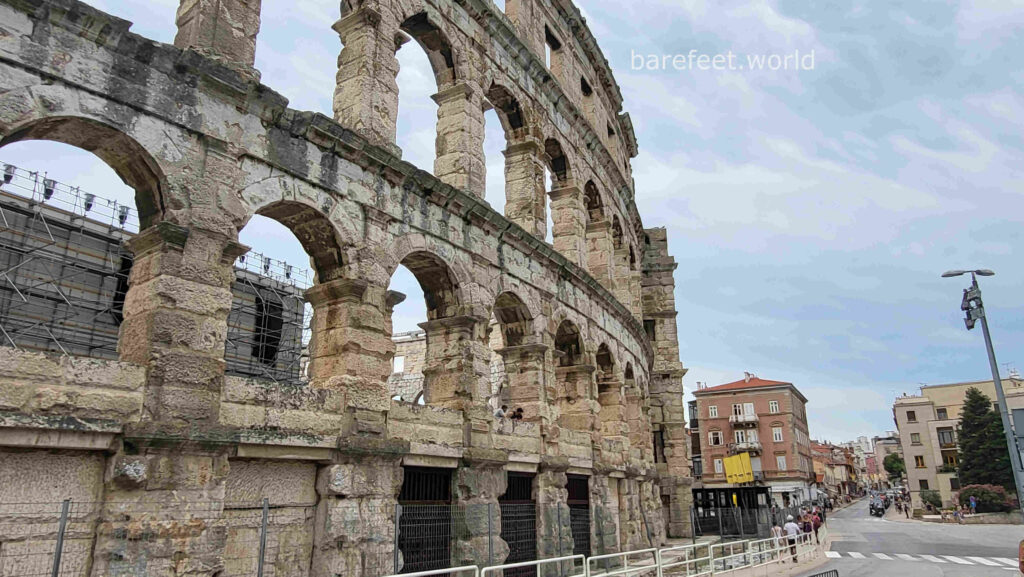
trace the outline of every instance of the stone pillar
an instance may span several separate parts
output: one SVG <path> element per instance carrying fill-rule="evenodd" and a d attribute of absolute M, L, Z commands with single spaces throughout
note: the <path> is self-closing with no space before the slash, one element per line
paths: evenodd
<path fill-rule="evenodd" d="M 631 281 L 632 276 L 629 266 L 629 254 L 627 245 L 623 245 L 622 248 L 615 249 L 613 253 L 612 284 L 614 288 L 613 293 L 616 297 L 627 309 L 632 310 L 635 308 L 632 302 Z"/>
<path fill-rule="evenodd" d="M 594 278 L 610 291 L 614 291 L 612 258 L 613 254 L 610 221 L 606 220 L 588 222 L 586 229 L 586 268 Z"/>
<path fill-rule="evenodd" d="M 254 70 L 256 41 L 260 26 L 261 0 L 181 0 L 176 16 L 177 32 L 174 41 L 176 48 L 191 49 L 253 77 L 258 81 L 259 73 Z"/>
<path fill-rule="evenodd" d="M 595 368 L 591 365 L 578 365 L 566 367 L 557 367 L 555 371 L 559 408 L 558 426 L 577 431 L 593 431 L 600 408 L 593 392 L 593 375 Z"/>
<path fill-rule="evenodd" d="M 600 433 L 607 438 L 618 438 L 625 441 L 629 434 L 629 426 L 626 407 L 623 403 L 621 384 L 613 378 L 599 380 L 598 387 L 598 401 L 600 405 Z"/>
<path fill-rule="evenodd" d="M 620 548 L 620 525 L 621 521 L 620 504 L 621 478 L 616 478 L 603 474 L 598 474 L 593 475 L 590 482 L 593 517 L 592 523 L 593 527 L 592 536 L 593 549 L 596 554 L 616 553 L 627 549 Z M 620 567 L 622 563 L 616 564 L 609 562 L 608 569 Z"/>
<path fill-rule="evenodd" d="M 539 465 L 538 474 L 535 480 L 538 510 L 537 523 L 537 550 L 538 558 L 550 558 L 572 554 L 573 544 L 568 503 L 567 477 L 566 472 L 569 467 L 568 457 L 556 456 L 543 456 Z M 569 574 L 569 567 L 558 568 L 552 565 L 541 569 L 540 577 L 545 577 Z"/>
<path fill-rule="evenodd" d="M 547 396 L 545 388 L 545 362 L 549 346 L 542 344 L 530 344 L 503 348 L 496 352 L 503 358 L 509 393 L 508 402 L 512 408 L 523 408 L 524 421 L 539 423 L 545 422 L 549 419 Z"/>
<path fill-rule="evenodd" d="M 507 454 L 499 450 L 470 447 L 464 450 L 461 464 L 455 472 L 453 487 L 453 503 L 462 508 L 462 514 L 453 515 L 452 566 L 501 564 L 509 555 L 509 546 L 500 536 L 501 526 L 501 511 L 498 498 L 505 493 L 507 486 L 505 467 L 508 461 Z"/>
<path fill-rule="evenodd" d="M 490 362 L 491 352 L 486 337 L 488 322 L 483 318 L 465 315 L 445 318 L 418 324 L 426 333 L 426 348 L 424 362 L 424 399 L 427 405 L 463 411 L 465 420 L 464 443 L 469 446 L 490 448 L 491 444 L 492 425 L 494 417 L 488 401 L 490 396 Z"/>
<path fill-rule="evenodd" d="M 223 573 L 227 530 L 226 523 L 217 523 L 223 514 L 226 484 L 229 468 L 228 454 L 234 446 L 183 442 L 145 433 L 139 436 L 129 429 L 125 434 L 124 446 L 132 446 L 132 454 L 126 454 L 123 448 L 107 459 L 102 503 L 94 526 L 96 537 L 92 555 L 92 576 L 123 575 L 192 575 L 198 577 L 215 577 Z"/>
<path fill-rule="evenodd" d="M 571 182 L 550 191 L 553 227 L 552 234 L 554 248 L 572 262 L 585 268 L 587 259 L 586 244 L 586 211 L 581 190 Z"/>
<path fill-rule="evenodd" d="M 543 159 L 544 149 L 542 143 L 532 138 L 527 139 L 509 146 L 504 152 L 506 160 L 506 204 L 504 213 L 507 218 L 520 226 L 529 233 L 542 240 L 546 237 L 546 214 L 544 172 L 545 166 Z"/>
<path fill-rule="evenodd" d="M 434 173 L 443 182 L 483 199 L 485 194 L 486 164 L 483 151 L 484 135 L 484 117 L 481 97 L 469 84 L 461 83 L 445 89 L 432 96 L 438 106 L 438 116 Z"/>
<path fill-rule="evenodd" d="M 339 57 L 333 106 L 335 120 L 366 138 L 371 143 L 385 148 L 398 156 L 401 152 L 396 143 L 398 100 L 397 76 L 400 65 L 395 55 L 398 48 L 394 34 L 389 34 L 387 26 L 382 25 L 380 13 L 366 6 L 351 11 L 332 26 L 343 42 L 343 48 Z"/>
<path fill-rule="evenodd" d="M 346 412 L 352 416 L 348 433 L 383 437 L 385 431 L 384 413 L 390 408 L 390 397 L 387 386 L 395 347 L 390 337 L 390 311 L 399 295 L 362 279 L 339 279 L 314 285 L 306 291 L 306 297 L 314 309 L 310 350 L 310 387 L 344 391 Z"/>
<path fill-rule="evenodd" d="M 124 307 L 124 320 L 120 327 L 119 352 L 121 360 L 144 366 L 147 370 L 143 420 L 181 429 L 203 423 L 216 426 L 219 416 L 219 405 L 225 370 L 224 343 L 227 333 L 227 319 L 232 303 L 233 262 L 248 249 L 223 234 L 161 222 L 137 235 L 129 241 L 129 248 L 134 254 L 134 261 Z"/>
<path fill-rule="evenodd" d="M 357 577 L 373 577 L 394 573 L 394 529 L 397 499 L 403 480 L 401 457 L 408 452 L 408 443 L 354 437 L 345 440 L 340 447 L 341 455 L 338 462 L 320 468 L 315 486 L 320 497 L 316 510 L 310 577 L 332 577 L 338 575 Z"/>

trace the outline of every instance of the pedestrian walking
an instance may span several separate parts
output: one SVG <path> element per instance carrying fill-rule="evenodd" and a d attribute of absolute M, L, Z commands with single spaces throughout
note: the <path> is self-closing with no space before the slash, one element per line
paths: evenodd
<path fill-rule="evenodd" d="M 822 520 L 820 516 L 815 512 L 812 517 L 812 523 L 815 539 L 816 544 L 820 544 L 819 531 L 822 524 Z"/>
<path fill-rule="evenodd" d="M 797 540 L 801 532 L 800 526 L 795 522 L 793 516 L 789 515 L 787 518 L 787 522 L 783 528 L 787 538 L 790 550 L 792 561 L 796 562 L 798 558 L 797 555 Z"/>
<path fill-rule="evenodd" d="M 969 500 L 970 506 L 971 515 L 975 515 L 976 513 L 977 503 L 975 495 L 971 495 Z"/>
<path fill-rule="evenodd" d="M 908 520 L 909 518 L 910 504 L 908 503 L 904 505 L 904 509 L 903 510 L 905 515 Z"/>

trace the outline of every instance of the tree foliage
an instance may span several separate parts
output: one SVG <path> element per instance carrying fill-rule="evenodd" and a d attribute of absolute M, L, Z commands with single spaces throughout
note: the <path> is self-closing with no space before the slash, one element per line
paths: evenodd
<path fill-rule="evenodd" d="M 970 502 L 970 497 L 974 496 L 976 500 L 977 512 L 981 513 L 986 512 L 1002 512 L 1010 510 L 1011 504 L 1005 489 L 1001 486 L 993 485 L 971 485 L 962 487 L 957 498 L 959 504 L 969 506 Z"/>
<path fill-rule="evenodd" d="M 993 409 L 992 401 L 977 388 L 971 387 L 967 392 L 959 423 L 958 437 L 959 449 L 959 478 L 962 485 L 998 485 L 1012 490 L 1014 486 L 1009 457 L 1000 415 Z"/>
<path fill-rule="evenodd" d="M 933 508 L 938 509 L 942 507 L 942 501 L 939 492 L 935 490 L 922 490 L 920 493 L 920 497 L 923 503 L 930 504 Z"/>
<path fill-rule="evenodd" d="M 901 457 L 898 454 L 894 453 L 885 457 L 883 461 L 883 467 L 888 474 L 890 481 L 899 481 L 903 476 L 906 471 L 905 463 Z"/>

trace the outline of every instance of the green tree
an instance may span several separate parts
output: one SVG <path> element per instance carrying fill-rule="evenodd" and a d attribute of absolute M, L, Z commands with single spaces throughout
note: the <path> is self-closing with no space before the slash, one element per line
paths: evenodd
<path fill-rule="evenodd" d="M 898 454 L 894 453 L 885 457 L 883 461 L 883 466 L 888 474 L 890 481 L 899 481 L 903 476 L 906 471 L 905 463 L 901 457 Z"/>
<path fill-rule="evenodd" d="M 976 388 L 972 387 L 967 390 L 965 403 L 961 412 L 958 434 L 959 452 L 959 477 L 961 485 L 998 485 L 1012 490 L 1014 486 L 1008 453 L 1000 415 L 993 409 L 992 400 Z"/>
<path fill-rule="evenodd" d="M 938 491 L 934 490 L 924 490 L 920 492 L 920 497 L 923 503 L 929 504 L 936 509 L 940 509 L 942 505 L 941 497 Z"/>

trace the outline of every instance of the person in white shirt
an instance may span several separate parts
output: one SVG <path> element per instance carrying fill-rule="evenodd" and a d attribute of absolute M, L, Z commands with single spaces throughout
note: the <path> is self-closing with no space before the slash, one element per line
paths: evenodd
<path fill-rule="evenodd" d="M 784 526 L 783 529 L 787 537 L 792 558 L 795 562 L 797 559 L 797 537 L 801 534 L 801 530 L 798 524 L 794 522 L 794 517 L 790 514 L 787 518 L 787 522 Z"/>

